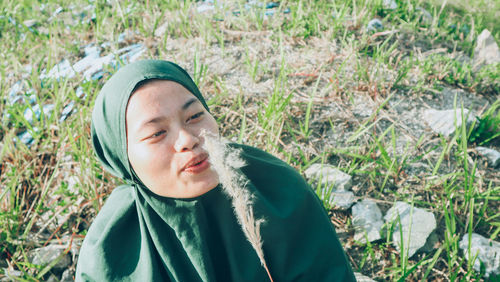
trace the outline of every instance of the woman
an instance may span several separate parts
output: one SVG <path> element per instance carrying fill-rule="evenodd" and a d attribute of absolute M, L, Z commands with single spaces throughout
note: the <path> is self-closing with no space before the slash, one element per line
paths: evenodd
<path fill-rule="evenodd" d="M 92 140 L 97 156 L 107 170 L 125 181 L 125 185 L 115 188 L 89 229 L 80 252 L 76 276 L 79 281 L 103 281 L 120 280 L 143 281 L 271 281 L 354 281 L 354 276 L 331 223 L 320 202 L 304 180 L 295 170 L 280 160 L 258 149 L 243 145 L 231 144 L 230 162 L 241 157 L 247 165 L 222 173 L 214 168 L 222 161 L 214 161 L 212 152 L 204 146 L 207 140 L 202 131 L 217 135 L 218 127 L 197 87 L 185 70 L 167 61 L 146 60 L 127 65 L 118 71 L 104 86 L 96 100 L 92 118 Z M 240 192 L 230 195 L 225 188 L 228 181 L 236 183 Z M 240 198 L 246 198 L 247 202 L 237 203 Z M 236 149 L 240 151 L 240 156 L 234 155 Z"/>

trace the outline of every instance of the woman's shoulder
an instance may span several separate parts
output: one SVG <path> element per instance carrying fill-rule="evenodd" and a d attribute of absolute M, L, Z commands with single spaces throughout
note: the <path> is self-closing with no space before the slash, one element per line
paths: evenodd
<path fill-rule="evenodd" d="M 138 233 L 137 210 L 135 206 L 134 188 L 128 185 L 124 185 L 115 188 L 108 198 L 96 217 L 93 222 L 85 238 L 81 248 L 77 268 L 77 280 L 87 280 L 91 277 L 110 277 L 115 275 L 108 270 L 109 266 L 117 265 L 121 263 L 122 258 L 127 257 L 129 250 L 139 242 L 138 237 Z M 128 245 L 128 249 L 123 247 Z"/>
<path fill-rule="evenodd" d="M 104 237 L 110 234 L 109 230 L 115 227 L 117 223 L 127 221 L 135 211 L 134 188 L 129 185 L 122 185 L 115 188 L 110 195 L 98 213 L 91 226 L 86 236 L 84 243 L 91 244 L 96 243 L 96 241 L 102 241 Z"/>

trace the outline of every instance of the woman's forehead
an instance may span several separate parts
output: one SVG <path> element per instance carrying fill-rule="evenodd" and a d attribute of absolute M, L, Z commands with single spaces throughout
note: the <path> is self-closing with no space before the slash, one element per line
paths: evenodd
<path fill-rule="evenodd" d="M 166 116 L 187 110 L 194 105 L 201 105 L 201 103 L 194 94 L 193 94 L 181 85 L 173 81 L 161 80 L 157 80 L 143 85 L 135 91 L 130 98 L 129 101 L 126 112 L 126 119 L 132 123 L 141 122 L 148 119 L 153 119 L 157 116 Z"/>

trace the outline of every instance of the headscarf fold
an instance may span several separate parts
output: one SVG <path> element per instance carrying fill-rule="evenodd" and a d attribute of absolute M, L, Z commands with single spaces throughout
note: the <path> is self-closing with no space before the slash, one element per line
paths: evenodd
<path fill-rule="evenodd" d="M 175 81 L 190 91 L 208 109 L 204 99 L 194 82 L 182 68 L 171 62 L 152 60 L 146 60 L 130 64 L 119 70 L 105 85 L 96 99 L 92 119 L 92 140 L 97 157 L 108 171 L 128 183 L 114 189 L 89 229 L 81 249 L 77 267 L 76 281 L 270 281 L 255 251 L 247 240 L 232 210 L 231 201 L 219 186 L 200 196 L 188 199 L 178 199 L 159 196 L 144 186 L 134 173 L 128 160 L 126 139 L 125 112 L 128 101 L 136 86 L 145 80 L 160 79 Z M 249 180 L 247 187 L 254 196 L 253 206 L 256 217 L 266 219 L 265 224 L 261 228 L 262 246 L 266 261 L 274 281 L 354 281 L 354 276 L 331 223 L 319 200 L 301 176 L 292 168 L 282 161 L 258 149 L 233 143 L 231 146 L 242 151 L 242 157 L 247 165 L 240 170 Z"/>

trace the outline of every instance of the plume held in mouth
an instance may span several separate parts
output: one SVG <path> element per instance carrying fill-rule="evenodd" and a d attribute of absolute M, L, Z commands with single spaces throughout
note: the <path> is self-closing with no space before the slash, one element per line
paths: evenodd
<path fill-rule="evenodd" d="M 205 138 L 204 148 L 209 154 L 209 162 L 218 175 L 220 183 L 224 191 L 231 199 L 234 212 L 241 227 L 246 237 L 256 252 L 271 281 L 272 279 L 268 268 L 265 261 L 262 246 L 262 240 L 260 234 L 260 227 L 264 220 L 255 218 L 253 210 L 253 194 L 247 189 L 248 179 L 239 169 L 246 165 L 245 161 L 241 158 L 241 150 L 229 147 L 228 142 L 213 134 L 206 131 L 202 131 L 201 136 Z"/>

